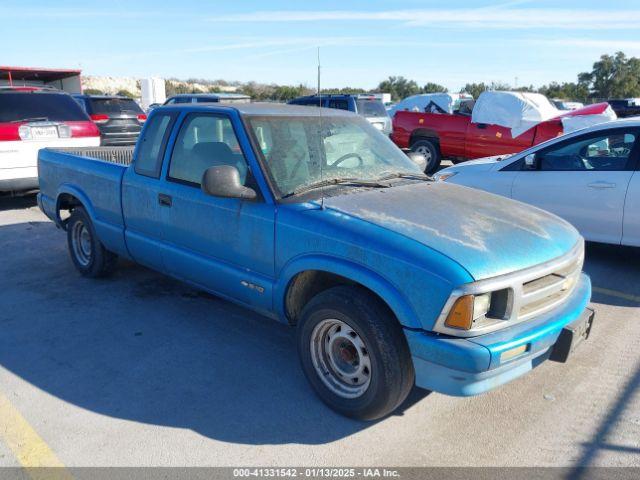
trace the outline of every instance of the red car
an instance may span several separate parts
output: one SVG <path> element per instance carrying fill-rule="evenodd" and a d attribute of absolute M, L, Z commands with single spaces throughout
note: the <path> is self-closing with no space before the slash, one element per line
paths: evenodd
<path fill-rule="evenodd" d="M 406 111 L 398 111 L 393 118 L 393 132 L 390 137 L 398 147 L 422 154 L 427 162 L 426 174 L 436 171 L 442 158 L 452 159 L 454 163 L 470 159 L 515 153 L 573 130 L 617 118 L 607 103 L 592 104 L 581 109 L 565 112 L 557 110 L 544 95 L 518 92 L 484 92 L 477 100 L 463 103 L 460 108 L 452 113 L 429 113 Z"/>

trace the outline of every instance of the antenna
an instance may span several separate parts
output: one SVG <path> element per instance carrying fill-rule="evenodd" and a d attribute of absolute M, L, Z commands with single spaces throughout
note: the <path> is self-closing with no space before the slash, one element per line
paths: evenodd
<path fill-rule="evenodd" d="M 318 120 L 319 118 L 318 133 L 318 154 L 320 166 L 320 182 L 324 181 L 323 180 L 323 163 L 326 159 L 326 155 L 322 155 L 322 134 L 322 107 L 321 84 L 321 71 L 320 52 L 320 48 L 318 45 L 317 50 L 317 92 L 319 105 L 318 114 L 319 112 Z M 321 187 L 321 209 L 324 209 L 324 187 Z"/>

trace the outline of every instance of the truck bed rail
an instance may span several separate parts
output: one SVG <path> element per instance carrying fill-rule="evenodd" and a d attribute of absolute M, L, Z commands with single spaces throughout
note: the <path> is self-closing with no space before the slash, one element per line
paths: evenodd
<path fill-rule="evenodd" d="M 134 146 L 123 146 L 119 147 L 83 147 L 55 148 L 50 150 L 59 151 L 65 153 L 76 155 L 102 161 L 123 165 L 129 165 L 132 163 Z"/>

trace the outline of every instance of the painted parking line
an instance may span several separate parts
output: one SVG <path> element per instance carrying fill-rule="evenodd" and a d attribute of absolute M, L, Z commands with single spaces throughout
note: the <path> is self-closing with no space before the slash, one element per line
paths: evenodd
<path fill-rule="evenodd" d="M 72 476 L 50 448 L 21 414 L 1 392 L 0 395 L 0 437 L 13 453 L 19 463 L 34 480 L 46 479 L 71 480 Z"/>
<path fill-rule="evenodd" d="M 625 293 L 614 290 L 598 287 L 593 287 L 591 291 L 612 297 L 618 298 L 638 303 L 640 303 L 640 296 Z"/>

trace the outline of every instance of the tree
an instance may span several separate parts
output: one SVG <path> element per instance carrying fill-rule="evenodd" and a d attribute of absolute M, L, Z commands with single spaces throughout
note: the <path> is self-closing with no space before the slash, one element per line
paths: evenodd
<path fill-rule="evenodd" d="M 119 90 L 116 94 L 117 96 L 121 96 L 131 98 L 135 98 L 135 95 L 129 91 L 127 90 L 121 89 L 123 90 Z"/>
<path fill-rule="evenodd" d="M 584 102 L 588 100 L 590 92 L 588 86 L 583 83 L 566 82 L 561 84 L 556 82 L 553 82 L 548 85 L 544 85 L 538 89 L 538 92 L 546 96 L 551 99 L 556 98 Z"/>
<path fill-rule="evenodd" d="M 422 88 L 423 93 L 445 93 L 449 90 L 445 87 L 436 83 L 430 82 L 429 82 L 424 85 L 423 90 Z"/>
<path fill-rule="evenodd" d="M 380 82 L 376 90 L 382 93 L 390 93 L 393 100 L 398 101 L 415 94 L 420 93 L 421 89 L 415 81 L 406 79 L 402 76 L 390 76 L 389 78 Z"/>
<path fill-rule="evenodd" d="M 485 91 L 494 91 L 511 90 L 510 85 L 504 83 L 498 82 L 491 82 L 491 84 L 486 84 L 484 82 L 480 83 L 468 83 L 461 89 L 460 93 L 467 93 L 471 95 L 476 99 Z"/>
<path fill-rule="evenodd" d="M 599 61 L 595 62 L 591 72 L 584 72 L 578 75 L 578 83 L 589 88 L 592 97 L 606 99 L 616 98 L 635 97 L 640 96 L 640 59 L 635 57 L 627 58 L 623 52 L 618 52 L 613 55 L 602 55 Z"/>
<path fill-rule="evenodd" d="M 83 89 L 83 94 L 90 95 L 104 95 L 104 92 L 98 89 L 88 88 L 87 89 Z"/>

